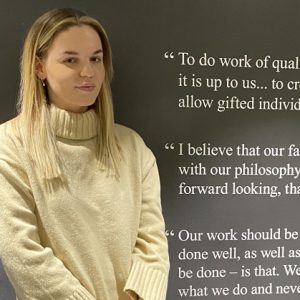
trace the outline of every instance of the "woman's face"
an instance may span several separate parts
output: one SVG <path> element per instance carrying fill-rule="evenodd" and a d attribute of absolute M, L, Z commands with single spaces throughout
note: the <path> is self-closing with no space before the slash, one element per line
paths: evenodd
<path fill-rule="evenodd" d="M 101 40 L 97 32 L 92 27 L 85 25 L 74 26 L 58 34 L 55 38 L 47 53 L 46 57 L 41 60 L 37 60 L 37 74 L 40 79 L 45 79 L 48 91 L 49 101 L 58 107 L 73 112 L 83 112 L 87 110 L 90 105 L 94 104 L 99 93 L 105 76 L 105 70 L 103 62 L 103 52 Z"/>

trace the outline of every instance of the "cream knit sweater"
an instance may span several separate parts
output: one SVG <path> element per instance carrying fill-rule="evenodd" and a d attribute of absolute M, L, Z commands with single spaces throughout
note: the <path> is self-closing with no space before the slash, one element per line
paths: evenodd
<path fill-rule="evenodd" d="M 52 105 L 50 109 L 51 118 L 56 135 L 60 154 L 63 159 L 68 185 L 62 188 L 54 184 L 51 192 L 47 189 L 23 150 L 21 141 L 12 133 L 10 121 L 0 125 L 0 255 L 5 269 L 19 300 L 123 300 L 136 299 L 136 293 L 143 300 L 165 300 L 169 265 L 163 218 L 161 212 L 159 178 L 154 156 L 135 132 L 117 124 L 115 130 L 124 157 L 120 167 L 120 179 L 117 180 L 98 170 L 95 156 L 97 117 L 94 109 L 80 114 L 67 112 Z"/>

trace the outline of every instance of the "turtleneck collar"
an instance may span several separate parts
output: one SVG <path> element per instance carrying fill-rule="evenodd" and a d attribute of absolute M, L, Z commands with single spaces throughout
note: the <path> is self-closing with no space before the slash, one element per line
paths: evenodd
<path fill-rule="evenodd" d="M 56 136 L 68 139 L 79 140 L 84 140 L 92 138 L 97 135 L 98 119 L 97 115 L 94 109 L 91 109 L 83 113 L 76 113 L 67 111 L 59 108 L 55 105 L 51 104 L 49 109 L 51 122 L 52 127 Z"/>

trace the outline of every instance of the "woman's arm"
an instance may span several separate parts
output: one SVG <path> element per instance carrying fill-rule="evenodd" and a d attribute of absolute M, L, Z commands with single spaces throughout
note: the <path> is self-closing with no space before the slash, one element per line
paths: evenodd
<path fill-rule="evenodd" d="M 155 159 L 151 151 L 147 147 L 143 167 L 142 190 L 142 202 L 138 235 L 132 257 L 132 267 L 125 288 L 126 291 L 133 291 L 140 297 L 137 299 L 148 300 L 164 300 L 166 296 L 167 284 L 169 268 L 169 263 L 167 241 L 165 234 L 165 226 L 161 208 L 160 195 L 160 187 L 159 176 Z"/>
<path fill-rule="evenodd" d="M 23 168 L 20 157 L 14 144 L 8 139 L 3 139 L 0 132 L 0 242 L 0 256 L 7 274 L 14 288 L 18 298 L 24 300 L 41 299 L 48 300 L 96 300 L 80 283 L 54 254 L 51 248 L 42 246 L 40 242 L 36 217 L 34 213 L 36 209 L 34 200 L 26 173 Z"/>

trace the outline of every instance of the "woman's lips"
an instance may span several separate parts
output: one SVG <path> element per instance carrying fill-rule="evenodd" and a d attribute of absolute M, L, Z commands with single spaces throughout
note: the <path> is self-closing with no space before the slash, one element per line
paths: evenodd
<path fill-rule="evenodd" d="M 90 92 L 94 90 L 95 89 L 95 85 L 91 84 L 87 85 L 75 86 L 77 87 L 75 88 L 83 91 Z"/>

